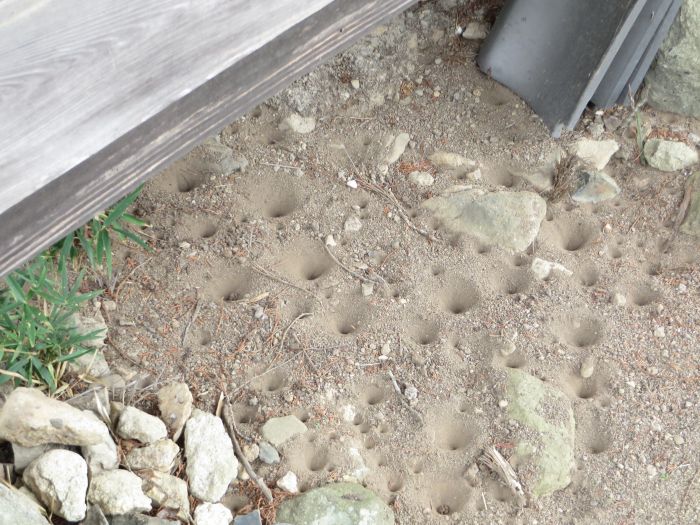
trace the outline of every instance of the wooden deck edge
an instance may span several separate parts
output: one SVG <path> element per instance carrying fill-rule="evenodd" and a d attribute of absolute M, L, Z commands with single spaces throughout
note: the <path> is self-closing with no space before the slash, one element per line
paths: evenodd
<path fill-rule="evenodd" d="M 384 20 L 403 11 L 418 0 L 337 0 L 213 78 L 94 155 L 0 215 L 0 278 L 82 224 L 176 160 L 208 137 L 216 133 L 232 120 L 242 115 L 259 103 L 279 92 L 290 83 L 350 45 Z"/>

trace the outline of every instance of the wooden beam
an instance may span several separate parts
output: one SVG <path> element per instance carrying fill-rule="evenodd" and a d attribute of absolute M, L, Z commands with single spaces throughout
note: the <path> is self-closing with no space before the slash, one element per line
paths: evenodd
<path fill-rule="evenodd" d="M 177 97 L 156 113 L 129 129 L 116 131 L 108 144 L 67 170 L 65 163 L 60 165 L 60 174 L 37 186 L 27 196 L 0 213 L 0 276 L 5 274 L 82 224 L 201 142 L 262 101 L 277 93 L 292 81 L 348 46 L 382 21 L 413 4 L 417 0 L 341 0 L 308 2 L 295 0 L 298 5 L 326 5 L 263 44 L 257 49 L 229 63 L 214 77 L 201 76 L 198 87 L 176 93 Z M 39 139 L 40 135 L 33 136 L 34 154 L 39 160 L 33 164 L 38 171 L 27 176 L 41 180 L 41 161 L 50 162 L 51 156 L 61 153 Z M 0 138 L 0 173 L 7 160 L 5 149 L 8 142 L 7 130 L 2 128 Z M 0 102 L 5 106 L 8 81 L 0 79 Z M 77 141 L 83 135 L 78 122 L 75 129 L 65 131 Z M 111 101 L 116 108 L 130 106 L 129 98 Z M 192 6 L 195 2 L 157 0 L 161 3 Z M 142 70 L 144 84 L 157 81 Z M 268 14 L 268 5 L 278 5 L 282 0 L 265 2 L 264 14 Z M 0 202 L 10 194 L 0 185 Z M 198 36 L 209 35 L 208 27 L 203 24 Z M 260 6 L 256 1 L 239 1 L 232 3 Z M 108 126 L 115 119 L 112 114 L 101 124 Z M 0 21 L 0 50 L 3 42 L 2 34 L 4 23 Z M 80 113 L 80 108 L 71 107 L 65 109 Z M 227 24 L 214 25 L 224 31 Z M 42 128 L 45 123 L 37 121 L 34 125 Z M 179 16 L 187 16 L 186 8 Z M 0 61 L 8 59 L 0 53 Z M 150 45 L 158 46 L 157 38 Z M 146 16 L 141 23 L 149 23 Z"/>

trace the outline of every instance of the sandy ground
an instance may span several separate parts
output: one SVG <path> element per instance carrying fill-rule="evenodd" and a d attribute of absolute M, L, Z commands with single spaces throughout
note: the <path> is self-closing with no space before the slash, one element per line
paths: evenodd
<path fill-rule="evenodd" d="M 245 171 L 222 175 L 201 147 L 147 185 L 135 211 L 150 221 L 156 254 L 123 248 L 118 255 L 117 311 L 106 312 L 111 331 L 107 360 L 128 369 L 149 371 L 162 381 L 186 380 L 201 408 L 211 410 L 223 389 L 234 398 L 240 430 L 255 437 L 266 418 L 296 413 L 311 430 L 282 448 L 282 464 L 259 469 L 270 482 L 291 468 L 304 489 L 355 474 L 393 506 L 399 523 L 698 523 L 700 502 L 699 337 L 697 323 L 700 306 L 697 240 L 682 235 L 672 238 L 672 225 L 682 197 L 684 174 L 658 172 L 640 165 L 627 129 L 602 134 L 619 141 L 622 149 L 606 168 L 623 189 L 618 199 L 594 205 L 576 205 L 567 198 L 550 205 L 535 244 L 524 253 L 514 253 L 445 231 L 419 204 L 461 180 L 460 173 L 437 169 L 425 160 L 435 149 L 458 153 L 480 164 L 483 187 L 508 191 L 533 188 L 517 174 L 532 173 L 579 136 L 591 136 L 593 114 L 588 114 L 577 131 L 555 141 L 522 100 L 481 73 L 474 63 L 479 44 L 453 36 L 455 25 L 468 21 L 469 11 L 429 2 L 401 16 L 222 131 L 218 140 L 250 163 Z M 493 443 L 508 458 L 513 445 L 513 425 L 503 407 L 505 367 L 520 368 L 556 386 L 570 397 L 576 421 L 576 464 L 571 486 L 550 496 L 521 506 L 495 476 L 473 466 L 484 447 Z M 644 118 L 664 133 L 699 132 L 699 122 L 647 111 Z M 540 282 L 529 268 L 534 256 L 561 263 L 574 273 Z M 412 140 L 399 161 L 380 173 L 388 139 L 405 131 Z M 316 130 L 306 135 L 278 129 L 281 121 L 293 112 L 316 118 Z M 431 242 L 411 228 L 390 202 L 371 188 L 390 188 L 413 225 L 437 237 Z M 417 167 L 434 173 L 435 186 L 417 187 L 405 176 Z M 410 409 L 393 389 L 389 371 L 405 391 L 418 393 Z M 516 351 L 506 358 L 498 351 L 503 337 L 515 337 Z M 592 378 L 583 380 L 578 370 L 590 356 L 597 362 Z M 350 217 L 360 218 L 360 231 L 343 230 Z M 238 509 L 246 502 L 232 493 L 229 502 Z M 358 277 L 378 281 L 370 292 Z M 335 239 L 329 255 L 324 242 L 329 234 Z M 611 300 L 616 293 L 626 298 L 624 307 Z M 346 186 L 349 178 L 361 181 L 357 190 Z"/>

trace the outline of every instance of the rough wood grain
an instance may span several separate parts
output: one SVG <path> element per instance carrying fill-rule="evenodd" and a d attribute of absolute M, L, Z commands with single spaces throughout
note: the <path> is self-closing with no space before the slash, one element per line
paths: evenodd
<path fill-rule="evenodd" d="M 173 72 L 168 70 L 168 60 L 142 63 L 138 69 L 125 66 L 124 83 L 129 78 L 131 89 L 120 88 L 110 102 L 89 111 L 75 102 L 79 95 L 64 110 L 47 106 L 49 85 L 45 68 L 57 52 L 43 50 L 43 61 L 21 64 L 8 53 L 7 24 L 0 23 L 0 181 L 0 276 L 12 269 L 94 215 L 235 118 L 366 33 L 380 21 L 403 10 L 417 0 L 336 0 L 332 1 L 266 0 L 262 20 L 257 14 L 258 2 L 238 0 L 180 1 L 152 0 L 129 4 L 129 23 L 92 21 L 85 32 L 91 45 L 82 53 L 76 53 L 82 39 L 79 27 L 67 21 L 60 33 L 74 38 L 71 48 L 70 39 L 52 43 L 69 57 L 79 56 L 86 61 L 104 60 L 124 65 L 117 55 L 132 44 L 116 36 L 115 24 L 125 31 L 145 31 L 139 45 L 155 47 L 163 56 L 170 52 L 160 39 L 162 34 L 174 30 L 196 32 L 196 38 L 187 41 L 192 49 L 187 62 L 192 69 L 216 46 L 200 42 L 209 38 L 219 43 L 236 37 L 231 4 L 247 11 L 251 34 L 256 35 L 275 18 L 271 11 L 294 4 L 297 23 L 276 36 L 269 34 L 257 43 L 262 46 L 247 54 L 242 45 L 228 50 L 229 55 L 217 75 L 198 68 L 196 74 L 180 73 L 190 78 L 180 91 L 159 101 L 164 107 L 159 110 L 152 96 L 145 114 L 131 108 L 132 100 Z M 36 102 L 33 113 L 38 122 L 22 122 L 10 108 L 19 97 L 27 104 Z M 21 200 L 7 205 L 21 175 L 30 178 L 30 193 Z M 144 4 L 177 12 L 166 25 L 154 23 L 155 11 L 144 11 Z M 52 66 L 55 72 L 70 76 L 73 59 L 67 58 Z M 95 118 L 104 133 L 101 146 L 85 128 L 95 133 Z M 217 5 L 222 11 L 219 16 L 205 16 L 198 10 Z M 75 142 L 91 144 L 86 150 L 73 149 L 67 154 L 62 150 Z M 125 4 L 99 0 L 107 4 L 119 4 L 119 8 L 105 7 L 112 15 L 127 10 Z M 16 15 L 26 22 L 42 9 L 39 5 L 32 13 Z M 183 20 L 194 12 L 199 14 L 197 26 Z M 9 116 L 21 132 L 1 121 Z M 129 48 L 133 60 L 140 60 L 138 51 Z M 20 97 L 21 83 L 32 87 Z M 60 120 L 71 112 L 70 126 Z M 141 75 L 142 85 L 135 87 L 133 80 Z M 323 4 L 329 4 L 314 13 L 308 11 Z M 122 116 L 128 114 L 131 123 L 126 125 Z M 62 7 L 69 2 L 49 2 Z M 25 142 L 23 156 L 18 141 Z M 80 81 L 72 86 L 80 93 Z M 53 168 L 41 170 L 47 162 Z M 289 27 L 288 18 L 280 26 Z M 100 33 L 108 30 L 109 38 Z"/>

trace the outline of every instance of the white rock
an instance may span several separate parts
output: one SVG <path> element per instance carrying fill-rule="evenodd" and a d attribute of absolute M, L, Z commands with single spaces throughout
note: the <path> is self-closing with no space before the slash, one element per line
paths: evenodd
<path fill-rule="evenodd" d="M 356 180 L 352 179 L 347 181 L 346 185 L 352 189 L 356 189 L 358 188 L 358 184 Z"/>
<path fill-rule="evenodd" d="M 157 470 L 163 472 L 169 472 L 173 467 L 179 451 L 178 445 L 173 441 L 169 439 L 164 439 L 133 449 L 127 454 L 125 460 L 125 465 L 132 470 L 139 470 L 148 469 Z"/>
<path fill-rule="evenodd" d="M 169 474 L 153 470 L 139 471 L 139 475 L 143 480 L 142 488 L 147 496 L 151 499 L 156 506 L 176 510 L 181 520 L 186 522 L 190 511 L 187 483 L 183 480 Z"/>
<path fill-rule="evenodd" d="M 297 133 L 306 134 L 313 132 L 316 126 L 316 122 L 314 117 L 303 117 L 297 113 L 293 113 L 282 121 L 279 127 L 282 130 L 290 130 Z"/>
<path fill-rule="evenodd" d="M 416 400 L 418 396 L 418 391 L 416 387 L 412 385 L 407 385 L 404 390 L 404 396 L 410 401 Z"/>
<path fill-rule="evenodd" d="M 462 33 L 462 37 L 466 39 L 479 40 L 485 39 L 488 33 L 488 26 L 481 22 L 473 21 L 468 23 L 466 27 Z"/>
<path fill-rule="evenodd" d="M 184 426 L 192 411 L 193 397 L 188 387 L 185 383 L 172 383 L 161 388 L 158 392 L 158 404 L 161 417 L 171 434 L 174 441 L 178 440 Z"/>
<path fill-rule="evenodd" d="M 665 328 L 662 326 L 657 326 L 654 330 L 654 336 L 658 338 L 662 338 L 665 337 Z"/>
<path fill-rule="evenodd" d="M 669 172 L 678 171 L 691 166 L 699 162 L 699 157 L 695 148 L 684 143 L 658 139 L 651 139 L 646 142 L 644 148 L 644 155 L 650 166 L 660 170 Z"/>
<path fill-rule="evenodd" d="M 613 140 L 602 140 L 602 141 L 587 139 L 581 139 L 574 144 L 571 152 L 577 156 L 585 162 L 598 170 L 602 170 L 607 164 L 612 156 L 619 150 L 619 144 Z"/>
<path fill-rule="evenodd" d="M 229 484 L 238 474 L 238 462 L 234 455 L 232 443 L 220 418 L 196 409 L 185 426 L 185 452 L 187 460 L 187 466 L 186 470 L 191 494 L 204 501 L 214 502 L 219 501 L 226 491 Z"/>
<path fill-rule="evenodd" d="M 194 516 L 194 521 L 195 525 L 228 525 L 233 519 L 232 513 L 223 505 L 219 503 L 202 503 L 195 509 Z"/>
<path fill-rule="evenodd" d="M 373 293 L 374 288 L 374 284 L 370 282 L 363 282 L 361 286 L 362 294 L 364 297 L 368 297 L 372 295 Z"/>
<path fill-rule="evenodd" d="M 356 90 L 358 90 L 360 87 L 360 83 L 358 79 L 352 79 L 351 82 L 351 86 Z"/>
<path fill-rule="evenodd" d="M 297 477 L 292 471 L 288 471 L 284 476 L 277 480 L 276 485 L 281 489 L 289 493 L 294 494 L 298 493 L 298 484 Z"/>
<path fill-rule="evenodd" d="M 595 370 L 596 360 L 591 356 L 587 356 L 583 361 L 581 365 L 580 372 L 581 377 L 585 379 L 592 377 Z"/>
<path fill-rule="evenodd" d="M 112 470 L 103 472 L 92 478 L 88 494 L 88 501 L 100 507 L 106 515 L 126 514 L 132 512 L 146 512 L 151 510 L 151 499 L 144 494 L 142 487 L 142 480 L 135 474 L 126 470 Z"/>
<path fill-rule="evenodd" d="M 101 442 L 93 445 L 89 445 L 81 447 L 81 453 L 87 462 L 90 475 L 93 476 L 104 470 L 112 470 L 118 468 L 119 464 L 119 459 L 117 447 L 107 427 L 103 424 L 103 430 Z M 84 412 L 87 416 L 99 421 L 98 417 L 93 413 L 86 410 Z"/>
<path fill-rule="evenodd" d="M 344 230 L 350 232 L 359 232 L 362 228 L 362 221 L 356 216 L 352 215 L 347 218 L 344 224 Z"/>
<path fill-rule="evenodd" d="M 533 272 L 539 279 L 544 280 L 548 279 L 552 273 L 556 271 L 568 276 L 572 276 L 573 272 L 569 270 L 561 264 L 544 260 L 539 258 L 534 258 L 531 265 L 531 268 Z"/>
<path fill-rule="evenodd" d="M 420 186 L 430 186 L 434 184 L 434 177 L 430 173 L 418 171 L 412 171 L 408 176 L 409 181 L 414 184 Z"/>
<path fill-rule="evenodd" d="M 82 457 L 74 452 L 62 449 L 54 449 L 44 454 L 29 465 L 25 470 L 23 476 L 23 481 L 46 507 L 53 513 L 64 518 L 69 521 L 79 521 L 84 518 L 87 510 L 85 499 L 88 487 L 87 464 Z"/>
<path fill-rule="evenodd" d="M 619 306 L 624 306 L 628 303 L 627 302 L 626 296 L 618 292 L 617 292 L 612 295 L 611 302 L 616 305 Z"/>
<path fill-rule="evenodd" d="M 337 242 L 335 240 L 333 235 L 331 234 L 330 234 L 326 237 L 325 242 L 326 246 L 333 247 L 337 246 Z"/>
<path fill-rule="evenodd" d="M 162 420 L 133 407 L 126 406 L 120 415 L 117 427 L 117 434 L 121 437 L 127 439 L 133 439 L 145 443 L 150 443 L 167 437 L 167 428 Z"/>
<path fill-rule="evenodd" d="M 50 443 L 80 446 L 101 443 L 105 427 L 104 423 L 63 402 L 48 398 L 38 390 L 20 387 L 13 390 L 0 411 L 0 438 L 27 448 Z"/>
<path fill-rule="evenodd" d="M 391 164 L 397 161 L 401 156 L 404 152 L 410 140 L 410 136 L 406 133 L 400 133 L 394 140 L 392 146 L 385 159 L 385 164 Z"/>
<path fill-rule="evenodd" d="M 0 525 L 50 525 L 42 513 L 41 507 L 37 503 L 17 489 L 0 483 Z"/>

